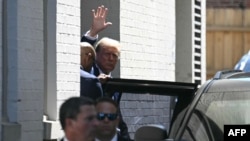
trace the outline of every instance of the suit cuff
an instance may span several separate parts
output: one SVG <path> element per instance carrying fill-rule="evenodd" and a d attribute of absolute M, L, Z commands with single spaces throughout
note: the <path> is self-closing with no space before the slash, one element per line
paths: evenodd
<path fill-rule="evenodd" d="M 91 40 L 97 40 L 98 39 L 98 35 L 97 35 L 94 37 L 90 36 L 89 34 L 90 30 L 88 30 L 85 34 L 84 36 L 88 39 Z"/>

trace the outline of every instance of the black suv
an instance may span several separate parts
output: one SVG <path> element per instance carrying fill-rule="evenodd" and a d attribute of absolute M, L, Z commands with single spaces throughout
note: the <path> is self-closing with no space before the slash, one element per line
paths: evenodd
<path fill-rule="evenodd" d="M 198 85 L 193 83 L 166 82 L 160 81 L 135 80 L 129 79 L 110 79 L 107 83 L 105 90 L 106 94 L 112 95 L 115 91 L 124 94 L 128 93 L 139 94 L 153 94 L 170 96 L 174 96 L 176 100 L 175 106 L 171 120 L 171 124 L 168 131 L 160 125 L 148 125 L 140 127 L 136 132 L 134 137 L 135 141 L 224 141 L 224 125 L 245 125 L 250 124 L 250 73 L 234 70 L 230 70 L 228 71 L 221 71 L 216 74 L 213 79 L 209 80 L 198 88 Z"/>

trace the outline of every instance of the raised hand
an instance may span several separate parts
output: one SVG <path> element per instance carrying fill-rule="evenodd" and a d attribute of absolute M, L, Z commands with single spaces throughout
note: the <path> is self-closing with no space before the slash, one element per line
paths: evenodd
<path fill-rule="evenodd" d="M 89 36 L 96 37 L 97 34 L 108 27 L 109 26 L 113 24 L 110 22 L 106 22 L 106 18 L 108 13 L 108 9 L 106 8 L 102 5 L 103 6 L 99 6 L 95 12 L 94 8 L 92 11 L 93 17 L 92 25 L 89 33 Z"/>

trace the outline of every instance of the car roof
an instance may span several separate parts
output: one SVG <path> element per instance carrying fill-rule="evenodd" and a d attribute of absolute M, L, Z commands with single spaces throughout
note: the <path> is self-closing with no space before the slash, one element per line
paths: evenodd
<path fill-rule="evenodd" d="M 245 91 L 249 91 L 250 89 L 250 72 L 245 72 L 238 70 L 228 70 L 224 71 L 220 71 L 216 73 L 213 79 L 214 80 L 210 86 L 207 92 L 222 92 Z"/>
<path fill-rule="evenodd" d="M 250 91 L 250 78 L 248 79 L 223 79 L 215 81 L 210 85 L 210 87 L 207 92 L 209 93 L 220 92 L 228 92 L 232 91 L 230 92 L 237 91 Z"/>
<path fill-rule="evenodd" d="M 218 71 L 214 76 L 212 79 L 220 79 L 235 78 L 249 78 L 250 76 L 250 72 L 245 72 L 241 70 L 221 70 L 223 71 Z"/>

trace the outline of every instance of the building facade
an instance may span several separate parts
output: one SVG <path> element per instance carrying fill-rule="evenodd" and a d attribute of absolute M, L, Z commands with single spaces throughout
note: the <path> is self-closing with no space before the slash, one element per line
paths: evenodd
<path fill-rule="evenodd" d="M 111 73 L 113 77 L 138 79 L 203 83 L 205 80 L 205 19 L 205 2 L 201 0 L 172 0 L 168 1 L 162 0 L 147 0 L 143 1 L 137 0 L 125 0 L 121 1 L 111 0 L 104 1 L 90 0 L 0 0 L 0 9 L 1 23 L 0 54 L 1 88 L 0 86 L 1 95 L 0 99 L 2 104 L 0 106 L 1 114 L 0 118 L 2 125 L 0 128 L 0 136 L 2 141 L 24 141 L 28 140 L 32 141 L 57 139 L 63 136 L 63 132 L 58 121 L 58 111 L 61 104 L 64 100 L 72 96 L 80 96 L 80 76 L 79 72 L 80 56 L 80 48 L 79 44 L 81 35 L 89 29 L 92 20 L 91 9 L 95 9 L 98 5 L 105 5 L 109 10 L 108 20 L 114 24 L 106 30 L 99 34 L 99 38 L 106 36 L 119 40 L 122 44 L 121 57 L 115 71 Z M 142 125 L 154 123 L 162 124 L 168 127 L 171 114 L 169 106 L 171 103 L 169 98 L 165 98 L 158 96 L 137 96 L 130 94 L 122 96 L 121 107 L 125 122 L 128 124 L 130 134 L 132 138 L 136 129 Z"/>

